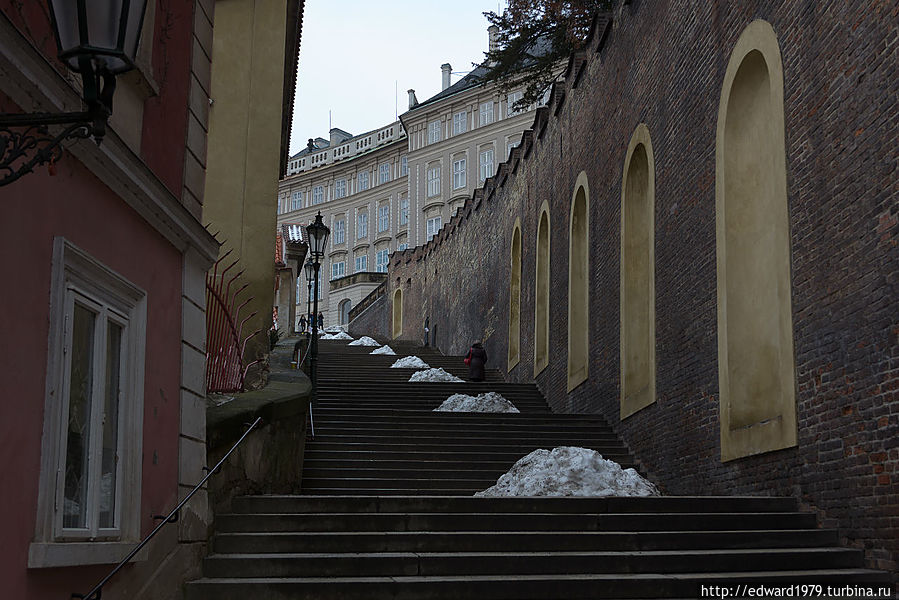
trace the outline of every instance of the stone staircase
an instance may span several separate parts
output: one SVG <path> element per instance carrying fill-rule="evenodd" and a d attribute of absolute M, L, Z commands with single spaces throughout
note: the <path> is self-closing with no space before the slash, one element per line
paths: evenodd
<path fill-rule="evenodd" d="M 233 514 L 216 516 L 216 531 L 202 579 L 188 584 L 186 599 L 456 599 L 700 598 L 702 585 L 889 583 L 889 574 L 863 569 L 861 551 L 840 548 L 837 530 L 817 528 L 814 515 L 799 512 L 796 499 L 752 497 L 560 498 L 474 498 L 472 494 L 493 484 L 516 460 L 534 449 L 568 445 L 590 447 L 626 466 L 634 466 L 632 457 L 601 417 L 580 415 L 553 415 L 535 386 L 504 383 L 495 370 L 484 383 L 407 383 L 412 370 L 387 368 L 400 356 L 412 354 L 461 377 L 467 373 L 461 357 L 445 357 L 431 350 L 391 342 L 398 356 L 371 356 L 369 348 L 325 341 L 321 343 L 320 390 L 315 409 L 316 437 L 306 443 L 302 496 L 265 496 L 236 498 Z M 472 394 L 496 390 L 519 408 L 522 414 L 487 415 L 431 412 L 455 391 Z"/>

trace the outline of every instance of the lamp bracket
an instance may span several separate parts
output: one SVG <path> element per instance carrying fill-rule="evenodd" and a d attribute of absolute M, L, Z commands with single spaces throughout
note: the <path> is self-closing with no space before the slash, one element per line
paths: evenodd
<path fill-rule="evenodd" d="M 107 122 L 110 115 L 115 87 L 115 77 L 109 73 L 93 74 L 83 75 L 85 86 L 85 99 L 88 105 L 88 111 L 61 113 L 0 114 L 0 187 L 9 184 L 32 171 L 37 166 L 58 161 L 62 155 L 61 143 L 67 139 L 85 139 L 91 137 L 99 144 L 105 134 Z M 52 125 L 67 125 L 62 131 L 55 135 L 51 134 L 47 127 Z M 103 82 L 102 91 L 98 91 L 100 78 Z"/>

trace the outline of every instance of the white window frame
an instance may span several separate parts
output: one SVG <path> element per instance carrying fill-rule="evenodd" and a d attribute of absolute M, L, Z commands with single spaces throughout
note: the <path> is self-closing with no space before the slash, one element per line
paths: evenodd
<path fill-rule="evenodd" d="M 366 212 L 362 212 L 357 215 L 357 239 L 359 239 L 367 237 L 367 219 L 368 215 Z"/>
<path fill-rule="evenodd" d="M 456 190 L 465 188 L 467 184 L 466 167 L 466 158 L 463 158 L 453 161 L 453 189 Z"/>
<path fill-rule="evenodd" d="M 389 228 L 389 220 L 390 206 L 386 204 L 378 207 L 378 233 L 386 232 Z"/>
<path fill-rule="evenodd" d="M 322 185 L 318 185 L 313 188 L 312 193 L 312 205 L 320 204 L 324 202 L 324 189 Z"/>
<path fill-rule="evenodd" d="M 303 195 L 302 191 L 294 191 L 292 192 L 290 208 L 291 211 L 300 209 L 302 206 Z"/>
<path fill-rule="evenodd" d="M 346 262 L 342 260 L 341 261 L 333 262 L 331 264 L 331 280 L 337 279 L 345 276 L 346 272 Z"/>
<path fill-rule="evenodd" d="M 400 176 L 404 176 L 408 175 L 408 159 L 405 155 L 401 157 Z"/>
<path fill-rule="evenodd" d="M 385 248 L 376 252 L 376 272 L 387 272 L 388 268 L 389 260 L 389 249 Z"/>
<path fill-rule="evenodd" d="M 363 272 L 367 270 L 367 254 L 363 254 L 354 258 L 354 273 Z"/>
<path fill-rule="evenodd" d="M 440 165 L 427 169 L 427 198 L 439 196 L 441 192 L 441 169 Z"/>
<path fill-rule="evenodd" d="M 509 117 L 521 114 L 525 110 L 515 110 L 513 107 L 515 103 L 523 97 L 523 91 L 516 91 L 508 94 L 506 99 L 507 105 L 506 115 Z"/>
<path fill-rule="evenodd" d="M 465 133 L 467 130 L 467 111 L 461 111 L 453 114 L 453 135 L 459 135 Z"/>
<path fill-rule="evenodd" d="M 428 127 L 428 144 L 432 144 L 436 143 L 440 141 L 440 120 L 429 122 Z"/>
<path fill-rule="evenodd" d="M 390 181 L 390 167 L 389 163 L 384 163 L 379 166 L 379 184 L 383 184 Z"/>
<path fill-rule="evenodd" d="M 144 379 L 147 301 L 146 292 L 62 237 L 56 237 L 54 241 L 50 305 L 49 345 L 37 515 L 34 540 L 29 547 L 28 567 L 33 568 L 115 563 L 122 559 L 140 538 Z M 120 366 L 120 389 L 117 460 L 116 503 L 121 511 L 116 516 L 116 527 L 102 530 L 94 527 L 82 530 L 62 528 L 65 459 L 68 419 L 68 386 L 72 315 L 76 298 L 79 303 L 102 311 L 103 315 L 122 327 L 122 354 Z M 99 486 L 99 477 L 89 483 L 88 500 L 96 499 Z M 89 452 L 98 460 L 99 442 L 94 434 Z M 101 427 L 101 411 L 91 411 L 95 427 Z M 101 368 L 106 363 L 100 361 L 102 353 L 98 352 L 93 365 Z M 98 337 L 105 329 L 105 323 L 100 321 Z M 95 400 L 102 408 L 102 399 Z"/>
<path fill-rule="evenodd" d="M 358 172 L 357 180 L 358 182 L 358 191 L 360 192 L 369 189 L 369 175 L 368 171 Z"/>
<path fill-rule="evenodd" d="M 399 251 L 402 251 L 408 249 L 408 243 L 404 242 L 405 243 L 401 243 L 397 246 L 397 250 Z"/>
<path fill-rule="evenodd" d="M 442 218 L 439 214 L 437 216 L 427 219 L 426 226 L 427 237 L 427 241 L 430 241 L 434 236 L 439 231 L 442 226 Z"/>
<path fill-rule="evenodd" d="M 408 198 L 403 198 L 400 201 L 399 226 L 408 225 L 409 215 L 409 211 L 410 203 Z"/>
<path fill-rule="evenodd" d="M 480 104 L 479 115 L 479 126 L 484 126 L 492 124 L 494 121 L 494 102 L 491 100 Z"/>
<path fill-rule="evenodd" d="M 345 243 L 345 219 L 336 219 L 334 223 L 334 244 L 341 244 Z"/>
<path fill-rule="evenodd" d="M 493 148 L 488 148 L 479 152 L 479 182 L 482 183 L 488 178 L 493 176 L 494 158 L 494 152 Z"/>
<path fill-rule="evenodd" d="M 346 179 L 339 179 L 335 181 L 335 199 L 345 198 L 347 194 L 347 184 Z"/>

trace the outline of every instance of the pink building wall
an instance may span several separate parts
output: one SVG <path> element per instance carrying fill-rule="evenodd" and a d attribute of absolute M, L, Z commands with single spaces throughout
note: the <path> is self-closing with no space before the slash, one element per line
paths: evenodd
<path fill-rule="evenodd" d="M 5 515 L 0 546 L 0 578 L 9 597 L 34 599 L 67 598 L 73 592 L 85 593 L 109 570 L 110 566 L 27 570 L 28 546 L 34 540 L 47 366 L 53 236 L 62 236 L 147 292 L 147 327 L 144 400 L 141 520 L 142 535 L 154 527 L 150 515 L 169 512 L 177 500 L 178 462 L 182 263 L 181 254 L 80 163 L 68 154 L 57 164 L 57 175 L 49 178 L 45 167 L 0 190 L 0 306 L 0 364 L 2 368 L 0 410 L 0 462 L 4 492 L 0 496 L 0 514 Z"/>

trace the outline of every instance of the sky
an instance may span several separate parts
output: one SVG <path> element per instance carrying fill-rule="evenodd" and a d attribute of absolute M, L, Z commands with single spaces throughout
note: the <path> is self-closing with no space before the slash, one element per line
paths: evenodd
<path fill-rule="evenodd" d="M 306 0 L 302 27 L 295 104 L 290 149 L 291 155 L 301 150 L 312 137 L 329 138 L 329 127 L 338 127 L 356 136 L 388 124 L 408 109 L 408 89 L 415 89 L 418 100 L 423 101 L 441 91 L 441 64 L 448 62 L 453 66 L 452 84 L 471 70 L 473 62 L 482 62 L 488 44 L 487 21 L 482 12 L 500 9 L 499 0 L 385 0 L 379 3 L 368 0 Z"/>

